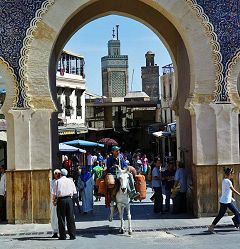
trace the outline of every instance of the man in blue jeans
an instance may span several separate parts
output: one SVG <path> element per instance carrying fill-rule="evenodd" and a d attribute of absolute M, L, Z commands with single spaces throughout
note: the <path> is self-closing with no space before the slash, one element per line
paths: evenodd
<path fill-rule="evenodd" d="M 214 228 L 216 225 L 224 215 L 226 212 L 227 208 L 229 208 L 234 214 L 235 215 L 234 224 L 237 227 L 235 228 L 239 228 L 240 221 L 240 217 L 238 209 L 234 206 L 232 196 L 232 192 L 240 196 L 240 193 L 234 188 L 232 183 L 233 173 L 234 173 L 232 168 L 226 168 L 224 169 L 225 177 L 222 182 L 222 195 L 220 199 L 220 209 L 218 214 L 211 224 L 208 229 L 208 231 L 213 233 L 214 232 Z"/>

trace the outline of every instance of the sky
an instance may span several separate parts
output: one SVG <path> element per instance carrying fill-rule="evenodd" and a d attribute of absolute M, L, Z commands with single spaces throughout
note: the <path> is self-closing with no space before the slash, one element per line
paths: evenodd
<path fill-rule="evenodd" d="M 121 42 L 121 55 L 128 55 L 129 71 L 129 91 L 142 91 L 141 72 L 141 66 L 145 66 L 145 53 L 150 50 L 155 53 L 155 64 L 160 65 L 160 76 L 162 73 L 161 67 L 172 62 L 169 54 L 167 50 L 156 34 L 143 24 L 132 19 L 121 16 L 114 15 L 110 15 L 95 20 L 87 24 L 75 33 L 67 43 L 65 47 L 66 50 L 83 55 L 85 59 L 85 64 L 86 86 L 88 92 L 102 95 L 101 61 L 101 57 L 106 56 L 108 52 L 107 49 L 107 42 L 112 39 L 112 30 L 117 25 L 119 25 L 119 39 Z"/>

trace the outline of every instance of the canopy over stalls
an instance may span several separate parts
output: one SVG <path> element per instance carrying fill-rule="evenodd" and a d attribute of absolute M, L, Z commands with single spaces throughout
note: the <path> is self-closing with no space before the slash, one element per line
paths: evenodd
<path fill-rule="evenodd" d="M 94 142 L 83 140 L 71 140 L 73 141 L 64 142 L 64 144 L 73 146 L 82 147 L 93 147 L 104 148 L 104 144 L 102 144 Z"/>
<path fill-rule="evenodd" d="M 68 145 L 63 143 L 59 143 L 59 151 L 62 152 L 74 153 L 74 152 L 78 153 L 76 152 L 85 153 L 86 153 L 86 151 L 82 149 Z"/>

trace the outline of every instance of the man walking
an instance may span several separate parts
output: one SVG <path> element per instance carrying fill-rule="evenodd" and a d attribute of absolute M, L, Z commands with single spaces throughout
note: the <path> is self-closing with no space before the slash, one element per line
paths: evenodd
<path fill-rule="evenodd" d="M 6 179 L 5 170 L 4 166 L 0 166 L 0 220 L 2 221 L 6 221 Z"/>
<path fill-rule="evenodd" d="M 76 188 L 72 180 L 71 180 L 66 177 L 68 173 L 69 172 L 65 169 L 61 169 L 61 178 L 56 181 L 56 189 L 54 199 L 57 205 L 57 213 L 58 219 L 59 235 L 60 235 L 59 239 L 61 240 L 65 240 L 66 238 L 65 223 L 65 218 L 67 222 L 68 233 L 70 237 L 70 240 L 74 240 L 76 235 L 76 231 L 73 206 L 72 197 L 72 195 L 77 193 Z"/>

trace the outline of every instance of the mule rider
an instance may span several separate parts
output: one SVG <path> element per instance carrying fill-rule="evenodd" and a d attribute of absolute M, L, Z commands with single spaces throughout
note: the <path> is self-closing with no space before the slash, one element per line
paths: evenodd
<path fill-rule="evenodd" d="M 116 171 L 119 165 L 123 170 L 127 168 L 128 166 L 122 155 L 120 153 L 120 147 L 116 146 L 113 146 L 111 150 L 112 151 L 112 155 L 107 159 L 107 173 L 110 173 L 115 176 L 116 175 Z M 135 190 L 134 182 L 132 174 L 129 172 L 128 171 L 129 177 L 129 187 L 130 189 L 128 190 L 129 198 L 132 199 L 136 199 L 138 198 L 140 194 Z M 115 191 L 113 190 L 111 194 L 111 199 L 114 200 L 115 198 Z"/>

